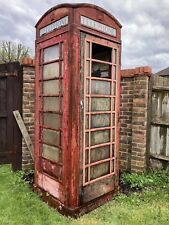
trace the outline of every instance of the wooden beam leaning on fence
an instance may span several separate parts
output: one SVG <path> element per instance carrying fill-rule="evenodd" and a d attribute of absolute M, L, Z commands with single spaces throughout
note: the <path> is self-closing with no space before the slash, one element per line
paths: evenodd
<path fill-rule="evenodd" d="M 31 156 L 34 162 L 34 149 L 33 144 L 31 140 L 25 125 L 20 114 L 18 110 L 14 111 L 13 112 L 14 116 L 21 132 L 28 148 L 30 152 Z"/>

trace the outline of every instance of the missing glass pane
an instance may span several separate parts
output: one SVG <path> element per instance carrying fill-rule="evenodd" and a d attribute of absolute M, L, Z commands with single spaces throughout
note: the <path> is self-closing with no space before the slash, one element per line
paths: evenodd
<path fill-rule="evenodd" d="M 95 59 L 103 61 L 111 62 L 112 48 L 111 48 L 101 45 L 94 43 L 92 43 L 92 58 Z"/>

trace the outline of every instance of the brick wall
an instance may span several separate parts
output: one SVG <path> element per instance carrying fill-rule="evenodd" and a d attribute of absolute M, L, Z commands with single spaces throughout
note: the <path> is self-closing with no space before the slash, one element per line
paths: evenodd
<path fill-rule="evenodd" d="M 120 169 L 135 172 L 141 172 L 147 169 L 147 162 L 148 156 L 147 147 L 148 118 L 149 84 L 149 78 L 151 74 L 151 67 L 139 67 L 134 69 L 124 70 L 121 71 L 121 124 L 120 137 Z"/>
<path fill-rule="evenodd" d="M 34 62 L 33 60 L 28 58 L 24 58 L 21 62 L 23 74 L 23 97 L 22 102 L 23 100 L 22 107 L 22 116 L 23 120 L 31 139 L 34 145 L 34 124 L 35 118 L 34 120 L 34 115 L 35 109 L 34 111 L 35 105 L 35 73 Z M 33 161 L 31 157 L 30 153 L 23 138 L 22 139 L 22 168 L 23 170 L 27 170 L 33 168 Z"/>
<path fill-rule="evenodd" d="M 151 74 L 151 68 L 147 67 L 139 67 L 139 68 L 124 70 L 121 71 L 121 119 L 120 142 L 120 169 L 135 172 L 140 172 L 145 170 L 147 166 L 147 144 L 148 110 L 149 78 Z M 35 93 L 35 72 L 34 63 L 32 59 L 26 59 L 28 58 L 22 60 L 21 64 L 23 69 L 23 100 L 22 117 L 27 129 L 33 143 L 34 145 L 34 123 Z M 33 162 L 30 155 L 29 151 L 24 140 L 22 140 L 22 168 L 25 170 L 33 168 Z"/>

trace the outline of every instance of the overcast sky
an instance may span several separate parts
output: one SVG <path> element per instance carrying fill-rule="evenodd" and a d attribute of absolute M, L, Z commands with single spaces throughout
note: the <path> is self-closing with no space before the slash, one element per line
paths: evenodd
<path fill-rule="evenodd" d="M 117 18 L 122 25 L 122 68 L 130 68 L 148 65 L 152 67 L 154 72 L 161 70 L 169 66 L 169 0 L 97 0 L 82 0 L 85 2 L 96 4 L 107 10 Z M 41 16 L 50 8 L 58 4 L 66 2 L 69 3 L 77 3 L 83 1 L 75 0 L 0 0 L 0 40 L 9 40 L 24 44 L 34 50 L 35 30 L 34 26 Z"/>

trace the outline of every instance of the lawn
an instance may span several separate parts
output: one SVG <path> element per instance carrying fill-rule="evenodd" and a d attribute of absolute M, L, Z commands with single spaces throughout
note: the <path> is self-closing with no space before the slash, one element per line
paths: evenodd
<path fill-rule="evenodd" d="M 77 220 L 64 217 L 56 211 L 40 200 L 36 194 L 32 192 L 28 184 L 24 183 L 17 174 L 12 173 L 9 166 L 0 166 L 0 225 L 57 225 L 61 224 L 66 225 L 66 224 L 73 225 L 104 225 L 108 224 L 117 225 L 169 225 L 169 179 L 161 179 L 162 181 L 157 186 L 159 180 L 154 184 L 154 188 L 147 188 L 140 192 L 133 193 L 128 196 L 120 194 L 111 201 L 88 214 L 83 216 Z M 153 180 L 149 176 L 148 182 L 153 184 Z M 134 185 L 138 182 L 136 178 L 134 178 L 135 181 L 130 182 Z M 144 181 L 139 178 L 140 184 L 144 186 Z"/>

